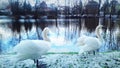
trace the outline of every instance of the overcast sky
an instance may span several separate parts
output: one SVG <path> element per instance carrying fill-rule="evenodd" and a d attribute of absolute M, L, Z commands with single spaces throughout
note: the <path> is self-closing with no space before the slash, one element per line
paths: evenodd
<path fill-rule="evenodd" d="M 72 5 L 77 2 L 75 1 L 77 1 L 78 4 L 78 0 L 38 0 L 38 1 L 43 2 L 41 1 L 46 1 L 47 4 L 55 3 L 53 4 L 58 5 L 64 6 L 65 5 L 65 1 L 66 1 L 66 4 L 68 4 L 68 3 Z M 35 0 L 29 0 L 33 6 L 35 4 Z M 82 0 L 83 4 L 84 4 L 89 0 Z M 103 4 L 105 0 L 101 0 L 102 2 Z M 94 0 L 98 2 L 100 1 L 98 0 Z M 120 0 L 117 1 L 120 3 Z M 108 0 L 110 1 L 112 0 Z"/>
<path fill-rule="evenodd" d="M 73 6 L 75 4 L 77 3 L 75 2 L 79 3 L 79 0 L 37 0 L 40 1 L 40 2 L 44 1 L 48 4 L 54 3 L 56 5 L 65 6 L 66 5 Z M 0 0 L 0 6 L 1 4 L 0 8 L 2 5 L 3 7 L 7 4 L 5 3 L 8 3 L 8 0 Z M 26 0 L 30 2 L 32 6 L 34 6 L 36 1 L 36 0 Z M 83 5 L 87 3 L 88 0 L 81 0 L 83 3 Z M 102 5 L 103 4 L 105 0 L 100 0 L 102 1 Z M 25 0 L 20 0 L 18 1 L 23 2 Z M 98 0 L 94 0 L 98 2 L 100 1 Z M 116 0 L 119 2 L 120 4 L 120 0 Z M 108 0 L 110 1 L 112 0 Z M 3 4 L 4 2 L 4 6 Z"/>

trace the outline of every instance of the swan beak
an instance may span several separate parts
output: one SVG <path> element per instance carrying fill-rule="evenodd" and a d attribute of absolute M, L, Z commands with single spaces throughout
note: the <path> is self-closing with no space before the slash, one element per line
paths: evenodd
<path fill-rule="evenodd" d="M 102 29 L 107 29 L 107 27 L 103 26 L 102 25 Z"/>

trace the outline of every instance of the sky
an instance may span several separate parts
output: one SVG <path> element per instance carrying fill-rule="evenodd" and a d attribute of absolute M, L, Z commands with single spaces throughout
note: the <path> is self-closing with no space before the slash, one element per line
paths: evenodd
<path fill-rule="evenodd" d="M 41 2 L 44 1 L 48 4 L 55 3 L 53 4 L 63 6 L 67 5 L 72 6 L 77 3 L 78 5 L 79 1 L 80 0 L 37 0 Z M 29 1 L 33 7 L 35 4 L 36 0 L 26 0 L 27 1 Z M 7 4 L 9 0 L 0 0 L 0 5 L 2 5 L 4 1 L 4 4 L 6 2 Z M 81 0 L 83 3 L 83 5 L 87 3 L 88 0 Z M 102 4 L 103 4 L 105 0 L 101 0 Z M 25 0 L 18 0 L 21 2 L 25 1 Z M 94 0 L 98 2 L 100 1 L 98 0 Z M 120 0 L 116 0 L 119 2 L 120 4 Z M 112 0 L 108 0 L 110 1 Z M 0 6 L 0 7 L 1 7 L 2 6 Z"/>
<path fill-rule="evenodd" d="M 77 1 L 78 3 L 78 0 L 37 0 L 41 2 L 44 1 L 46 1 L 47 5 L 48 4 L 54 3 L 56 5 L 60 5 L 64 6 L 65 5 L 65 1 L 68 3 L 72 4 L 71 5 Z M 35 4 L 35 0 L 28 0 L 32 3 L 30 4 Z M 88 1 L 89 0 L 80 0 L 84 3 Z M 105 0 L 101 0 L 102 4 L 103 4 Z M 100 1 L 98 0 L 94 0 L 98 2 Z M 117 1 L 120 3 L 120 0 Z M 108 0 L 110 1 L 112 0 Z"/>

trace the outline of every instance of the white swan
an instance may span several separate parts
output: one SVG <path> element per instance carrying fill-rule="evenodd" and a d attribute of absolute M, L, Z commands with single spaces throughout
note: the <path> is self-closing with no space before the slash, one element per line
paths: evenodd
<path fill-rule="evenodd" d="M 100 34 L 100 28 L 101 30 L 103 26 L 102 25 L 98 25 L 96 28 L 95 32 L 97 36 L 97 38 L 95 37 L 86 36 L 84 35 L 77 39 L 77 44 L 75 45 L 78 45 L 82 47 L 79 52 L 79 54 L 81 54 L 85 52 L 92 51 L 96 50 L 96 49 L 100 48 L 101 45 L 103 41 L 103 39 Z"/>
<path fill-rule="evenodd" d="M 50 45 L 51 45 L 50 41 L 47 35 L 49 32 L 49 28 L 47 27 L 43 30 L 42 34 L 43 38 L 43 40 L 24 40 L 22 41 L 14 47 L 14 51 L 17 52 L 17 56 L 16 54 L 15 59 L 17 59 L 17 61 L 21 60 L 32 59 L 36 59 L 36 60 L 40 58 L 40 56 L 44 54 L 50 49 Z"/>

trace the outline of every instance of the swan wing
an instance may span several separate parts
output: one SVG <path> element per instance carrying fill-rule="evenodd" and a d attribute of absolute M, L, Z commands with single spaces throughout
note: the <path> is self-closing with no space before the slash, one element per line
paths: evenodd
<path fill-rule="evenodd" d="M 82 46 L 86 45 L 85 44 L 85 39 L 87 38 L 83 37 L 81 37 L 77 39 L 77 45 Z"/>
<path fill-rule="evenodd" d="M 29 53 L 32 54 L 38 53 L 42 53 L 49 50 L 50 46 L 49 42 L 41 40 L 25 40 L 23 41 L 22 41 L 17 45 L 14 47 L 14 51 L 18 53 L 29 54 Z"/>
<path fill-rule="evenodd" d="M 42 40 L 38 40 L 33 42 L 37 45 L 38 49 L 38 53 L 43 54 L 47 52 L 50 48 L 51 43 L 47 41 Z"/>

